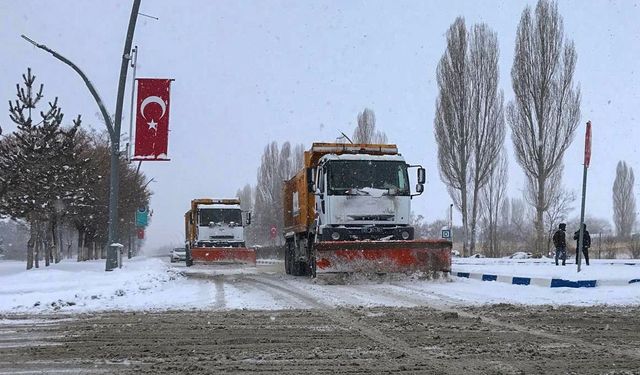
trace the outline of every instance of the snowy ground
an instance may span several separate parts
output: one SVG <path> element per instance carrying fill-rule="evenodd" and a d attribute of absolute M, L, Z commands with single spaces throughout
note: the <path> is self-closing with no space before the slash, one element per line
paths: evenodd
<path fill-rule="evenodd" d="M 505 303 L 532 305 L 640 305 L 640 283 L 627 285 L 577 289 L 569 288 L 547 288 L 481 281 L 454 277 L 448 280 L 407 280 L 378 282 L 359 282 L 347 285 L 326 285 L 311 279 L 284 275 L 280 262 L 267 262 L 251 268 L 185 267 L 181 264 L 170 264 L 163 259 L 140 257 L 132 260 L 125 260 L 124 268 L 108 273 L 104 271 L 104 261 L 82 262 L 64 261 L 51 267 L 25 271 L 23 262 L 0 261 L 0 313 L 17 313 L 84 312 L 114 310 L 132 311 L 137 310 L 197 309 L 208 310 L 260 309 L 271 310 L 297 308 L 329 308 L 339 306 L 460 306 Z M 574 264 L 559 268 L 547 260 L 474 259 L 454 259 L 453 269 L 462 272 L 477 272 L 526 277 L 558 277 L 576 280 L 593 279 L 627 279 L 640 278 L 640 265 L 628 265 L 629 261 L 617 262 L 595 260 L 578 275 Z"/>

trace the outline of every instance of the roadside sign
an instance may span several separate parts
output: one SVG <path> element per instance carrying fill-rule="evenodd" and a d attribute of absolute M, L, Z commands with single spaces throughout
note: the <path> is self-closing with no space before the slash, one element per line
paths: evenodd
<path fill-rule="evenodd" d="M 277 230 L 278 229 L 274 226 L 275 227 L 271 227 L 270 234 L 271 234 L 271 238 L 274 239 L 276 238 Z"/>
<path fill-rule="evenodd" d="M 450 239 L 451 237 L 451 230 L 449 229 L 443 229 L 441 232 L 441 237 L 444 239 Z"/>
<path fill-rule="evenodd" d="M 137 238 L 141 240 L 145 238 L 145 232 L 144 228 L 138 228 L 136 232 L 137 232 Z"/>
<path fill-rule="evenodd" d="M 148 212 L 146 208 L 147 207 L 140 207 L 136 212 L 135 218 L 136 222 L 136 227 L 146 227 L 148 224 Z"/>

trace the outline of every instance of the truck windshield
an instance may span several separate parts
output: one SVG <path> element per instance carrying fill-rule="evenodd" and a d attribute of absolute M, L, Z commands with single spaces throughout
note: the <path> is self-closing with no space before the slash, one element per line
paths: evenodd
<path fill-rule="evenodd" d="M 229 223 L 233 222 L 236 224 L 242 224 L 241 210 L 237 209 L 222 209 L 210 208 L 208 209 L 200 209 L 199 211 L 200 221 L 199 219 L 200 226 L 208 226 L 210 222 L 217 223 Z"/>
<path fill-rule="evenodd" d="M 410 195 L 406 163 L 398 161 L 352 160 L 330 161 L 327 166 L 328 182 L 328 193 L 331 195 L 366 195 L 372 191 L 368 189 L 379 189 L 384 190 L 384 193 L 390 195 Z"/>

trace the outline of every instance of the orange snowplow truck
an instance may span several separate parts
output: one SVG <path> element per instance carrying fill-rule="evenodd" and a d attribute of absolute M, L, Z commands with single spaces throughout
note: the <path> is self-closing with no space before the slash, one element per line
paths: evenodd
<path fill-rule="evenodd" d="M 413 273 L 422 272 L 430 274 L 451 271 L 451 242 L 444 240 L 418 240 L 414 238 L 414 229 L 409 223 L 411 198 L 423 192 L 426 178 L 424 167 L 407 165 L 395 144 L 350 144 L 314 143 L 310 150 L 304 152 L 304 168 L 284 184 L 285 264 L 286 273 L 294 275 L 313 275 L 340 273 Z M 410 187 L 408 171 L 411 167 L 417 169 L 417 184 L 413 193 Z"/>
<path fill-rule="evenodd" d="M 191 200 L 191 209 L 185 213 L 185 228 L 186 238 L 185 242 L 186 258 L 186 265 L 191 267 L 194 263 L 207 264 L 244 264 L 256 266 L 256 254 L 254 249 L 250 249 L 245 246 L 244 226 L 250 224 L 251 218 L 250 212 L 246 212 L 246 217 L 244 221 L 239 199 L 213 199 L 204 198 Z"/>

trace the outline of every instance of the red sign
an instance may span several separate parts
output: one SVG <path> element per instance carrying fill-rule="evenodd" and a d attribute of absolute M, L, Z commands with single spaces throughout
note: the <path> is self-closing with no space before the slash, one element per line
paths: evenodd
<path fill-rule="evenodd" d="M 144 240 L 145 232 L 144 228 L 137 228 L 136 230 L 137 234 L 137 238 L 142 240 L 143 238 Z"/>
<path fill-rule="evenodd" d="M 270 234 L 271 232 L 271 238 L 274 239 L 276 238 L 277 230 L 277 228 L 275 227 L 271 227 Z"/>
<path fill-rule="evenodd" d="M 171 79 L 138 79 L 137 98 L 136 130 L 135 135 L 135 151 L 133 160 L 167 160 L 169 121 L 169 113 L 170 85 Z"/>
<path fill-rule="evenodd" d="M 585 147 L 584 164 L 587 168 L 589 167 L 591 155 L 591 121 L 588 121 L 587 124 L 585 138 Z"/>

